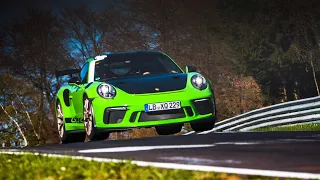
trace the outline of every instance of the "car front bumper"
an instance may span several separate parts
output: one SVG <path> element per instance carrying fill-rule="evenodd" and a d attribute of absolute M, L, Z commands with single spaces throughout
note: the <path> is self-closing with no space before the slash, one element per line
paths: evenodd
<path fill-rule="evenodd" d="M 199 120 L 206 118 L 215 117 L 215 104 L 213 96 L 210 90 L 208 89 L 203 91 L 195 90 L 191 91 L 182 90 L 180 91 L 146 94 L 129 94 L 120 98 L 106 99 L 99 97 L 93 98 L 92 101 L 94 112 L 95 123 L 97 128 L 110 129 L 121 129 L 141 127 L 148 127 L 169 124 L 182 123 Z M 147 113 L 144 109 L 145 104 L 165 102 L 170 102 L 173 101 L 181 101 L 181 109 L 159 111 Z"/>

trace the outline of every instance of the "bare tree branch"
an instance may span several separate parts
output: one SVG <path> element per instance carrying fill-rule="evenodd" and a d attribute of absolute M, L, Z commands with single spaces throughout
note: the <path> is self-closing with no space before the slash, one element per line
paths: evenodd
<path fill-rule="evenodd" d="M 28 120 L 32 128 L 33 132 L 36 136 L 39 141 L 40 139 L 40 138 L 38 134 L 35 130 L 34 126 L 31 120 L 31 118 L 27 110 L 27 109 L 24 104 L 21 100 L 19 96 L 17 96 L 19 95 L 15 93 L 16 96 L 19 101 L 23 107 L 28 118 Z"/>
<path fill-rule="evenodd" d="M 10 116 L 1 103 L 0 105 L 2 109 L 12 122 L 14 122 L 14 123 L 16 126 L 19 132 L 22 137 L 24 142 L 24 146 L 27 146 L 28 144 L 28 142 L 18 123 L 12 116 Z"/>

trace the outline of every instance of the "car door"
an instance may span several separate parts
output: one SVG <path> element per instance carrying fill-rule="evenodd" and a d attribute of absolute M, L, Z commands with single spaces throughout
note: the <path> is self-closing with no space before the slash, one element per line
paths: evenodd
<path fill-rule="evenodd" d="M 79 75 L 80 79 L 80 83 L 78 85 L 74 85 L 72 88 L 71 92 L 72 100 L 75 110 L 76 114 L 76 121 L 82 120 L 83 118 L 83 96 L 85 89 L 85 85 L 88 81 L 88 75 L 89 63 L 86 63 L 81 70 Z"/>

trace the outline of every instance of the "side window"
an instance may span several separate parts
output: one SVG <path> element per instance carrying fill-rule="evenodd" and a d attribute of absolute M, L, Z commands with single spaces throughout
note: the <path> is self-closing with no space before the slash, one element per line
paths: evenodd
<path fill-rule="evenodd" d="M 88 79 L 88 69 L 89 65 L 87 62 L 83 67 L 80 73 L 80 79 L 81 83 L 87 83 Z"/>

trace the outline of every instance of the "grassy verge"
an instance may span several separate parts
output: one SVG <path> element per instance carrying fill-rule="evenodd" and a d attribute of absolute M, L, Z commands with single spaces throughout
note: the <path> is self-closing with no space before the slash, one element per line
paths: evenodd
<path fill-rule="evenodd" d="M 40 179 L 51 180 L 60 179 L 58 180 L 67 179 L 93 179 L 97 180 L 104 179 L 159 179 L 167 180 L 172 179 L 176 180 L 195 179 L 203 180 L 206 179 L 225 179 L 229 180 L 252 179 L 279 179 L 281 178 L 276 178 L 253 176 L 244 176 L 221 173 L 192 171 L 163 169 L 150 167 L 141 167 L 128 163 L 108 163 L 80 160 L 75 160 L 67 158 L 56 158 L 43 156 L 27 155 L 10 155 L 0 154 L 0 179 L 33 179 L 35 180 Z"/>
<path fill-rule="evenodd" d="M 272 127 L 268 127 L 255 129 L 252 131 L 320 131 L 320 124 L 298 124 L 300 125 L 294 125 L 282 126 Z"/>

